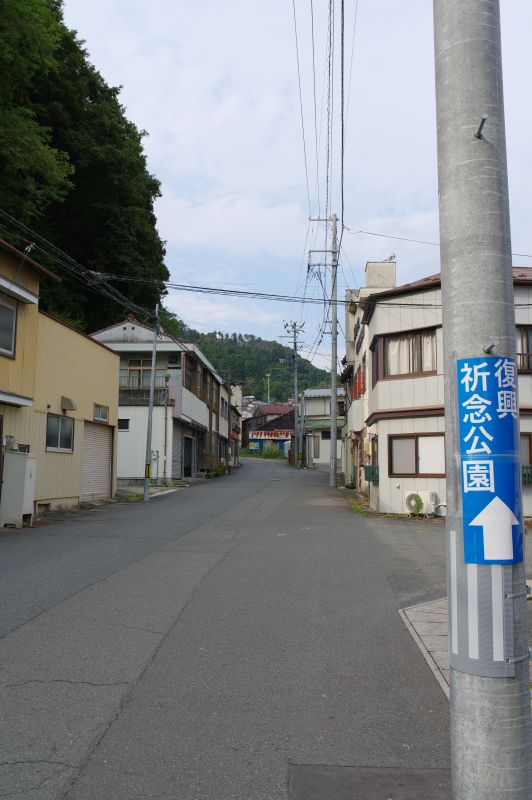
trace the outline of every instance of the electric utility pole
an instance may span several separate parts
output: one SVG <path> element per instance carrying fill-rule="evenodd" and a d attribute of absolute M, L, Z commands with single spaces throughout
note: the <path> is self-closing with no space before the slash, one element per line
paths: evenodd
<path fill-rule="evenodd" d="M 532 796 L 532 738 L 520 472 L 515 319 L 503 99 L 499 0 L 434 0 L 440 223 L 446 430 L 447 516 L 447 573 L 448 577 L 452 779 L 454 800 L 529 800 Z"/>
<path fill-rule="evenodd" d="M 144 489 L 144 502 L 149 501 L 149 490 L 151 470 L 152 452 L 152 427 L 154 400 L 155 378 L 156 353 L 157 349 L 157 339 L 159 332 L 159 303 L 155 307 L 154 330 L 150 382 L 150 389 L 147 432 L 145 466 Z"/>
<path fill-rule="evenodd" d="M 265 375 L 267 382 L 267 402 L 270 403 L 270 381 L 271 373 L 266 373 Z"/>
<path fill-rule="evenodd" d="M 338 257 L 337 226 L 337 217 L 334 213 L 331 218 L 332 238 L 332 247 L 331 270 L 332 275 L 331 286 L 331 421 L 330 444 L 330 487 L 336 487 L 337 483 L 337 366 L 337 279 Z"/>
<path fill-rule="evenodd" d="M 294 463 L 297 468 L 299 465 L 299 438 L 298 409 L 298 381 L 297 358 L 297 353 L 298 347 L 297 338 L 300 332 L 303 330 L 304 324 L 299 325 L 295 322 L 285 323 L 284 324 L 285 329 L 292 332 L 289 338 L 293 338 L 294 362 L 294 447 L 295 451 L 294 456 Z"/>

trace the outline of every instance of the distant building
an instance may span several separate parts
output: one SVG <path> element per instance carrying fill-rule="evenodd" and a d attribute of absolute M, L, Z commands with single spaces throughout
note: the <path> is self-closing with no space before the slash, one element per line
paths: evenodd
<path fill-rule="evenodd" d="M 294 433 L 294 409 L 286 413 L 277 415 L 266 415 L 267 421 L 249 431 L 248 447 L 251 452 L 256 451 L 261 451 L 272 448 L 287 456 L 290 448 L 290 443 Z"/>
<path fill-rule="evenodd" d="M 181 479 L 212 471 L 221 462 L 228 464 L 230 460 L 231 395 L 229 390 L 212 365 L 196 345 L 178 341 L 162 331 L 158 338 L 155 374 L 155 388 L 152 439 L 152 478 L 162 480 Z M 118 426 L 118 479 L 124 482 L 137 482 L 144 478 L 147 427 L 153 339 L 153 330 L 137 321 L 130 314 L 125 320 L 93 334 L 93 338 L 113 349 L 120 357 L 119 415 Z"/>
<path fill-rule="evenodd" d="M 303 436 L 303 462 L 306 466 L 321 469 L 329 469 L 331 456 L 331 388 L 318 388 L 316 389 L 307 389 L 302 393 L 299 405 L 299 418 Z M 341 431 L 344 423 L 345 407 L 345 392 L 343 387 L 337 389 L 337 437 L 336 448 L 337 462 L 341 464 Z"/>
<path fill-rule="evenodd" d="M 277 418 L 284 414 L 288 414 L 294 410 L 293 404 L 287 403 L 256 403 L 252 411 L 249 415 L 243 415 L 243 446 L 248 448 L 250 440 L 253 438 L 253 432 L 257 430 L 272 420 Z"/>

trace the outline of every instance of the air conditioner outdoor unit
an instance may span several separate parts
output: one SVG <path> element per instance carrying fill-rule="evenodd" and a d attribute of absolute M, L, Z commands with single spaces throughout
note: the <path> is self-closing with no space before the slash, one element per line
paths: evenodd
<path fill-rule="evenodd" d="M 410 514 L 427 515 L 431 515 L 435 513 L 437 502 L 437 497 L 436 493 L 428 491 L 422 491 L 413 490 L 405 492 L 404 501 L 404 506 L 406 513 Z"/>

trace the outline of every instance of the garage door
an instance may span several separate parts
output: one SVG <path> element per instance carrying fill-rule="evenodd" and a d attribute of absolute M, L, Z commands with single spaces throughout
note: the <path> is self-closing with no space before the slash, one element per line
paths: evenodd
<path fill-rule="evenodd" d="M 82 489 L 82 500 L 101 499 L 109 499 L 111 494 L 112 456 L 112 430 L 109 426 L 85 422 L 84 429 L 84 443 Z"/>

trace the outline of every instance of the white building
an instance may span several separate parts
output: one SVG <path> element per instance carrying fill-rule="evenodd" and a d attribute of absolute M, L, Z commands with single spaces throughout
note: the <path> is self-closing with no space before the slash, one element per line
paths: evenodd
<path fill-rule="evenodd" d="M 227 465 L 230 453 L 231 396 L 228 388 L 198 347 L 178 341 L 162 332 L 158 338 L 155 374 L 155 389 L 152 434 L 152 455 L 151 478 L 162 480 L 195 477 L 199 472 L 212 472 L 221 461 Z M 117 476 L 121 482 L 137 482 L 144 479 L 150 379 L 153 341 L 153 330 L 143 325 L 130 315 L 124 321 L 93 334 L 94 339 L 105 344 L 120 355 Z"/>
<path fill-rule="evenodd" d="M 303 459 L 306 466 L 321 469 L 329 469 L 331 454 L 331 388 L 326 388 L 307 389 L 302 393 L 299 405 L 299 419 L 302 426 L 304 441 Z M 337 463 L 341 464 L 341 454 L 342 450 L 341 433 L 344 424 L 345 404 L 345 391 L 342 387 L 337 389 Z"/>
<path fill-rule="evenodd" d="M 440 274 L 398 287 L 382 285 L 375 290 L 370 285 L 356 292 L 346 292 L 346 367 L 343 374 L 347 401 L 347 420 L 343 432 L 343 469 L 356 487 L 369 494 L 371 507 L 381 512 L 404 513 L 406 496 L 414 491 L 437 513 L 444 513 L 445 497 L 443 349 Z M 532 268 L 515 268 L 514 272 L 519 380 L 518 384 L 521 432 L 521 459 L 524 466 L 532 464 Z M 525 515 L 532 515 L 532 488 L 524 483 L 523 502 Z M 386 265 L 382 265 L 384 271 L 382 284 L 394 280 L 395 264 L 386 277 Z M 372 267 L 369 263 L 366 275 L 371 285 Z M 522 473 L 528 481 L 530 468 Z"/>

